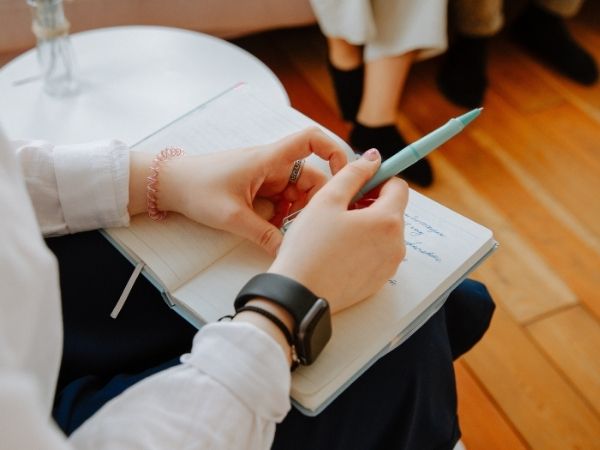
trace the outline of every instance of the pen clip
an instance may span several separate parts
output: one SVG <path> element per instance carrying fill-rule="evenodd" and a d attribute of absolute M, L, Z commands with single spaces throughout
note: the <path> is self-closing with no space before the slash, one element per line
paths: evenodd
<path fill-rule="evenodd" d="M 300 209 L 288 215 L 283 219 L 282 224 L 280 228 L 280 230 L 284 235 L 288 229 L 291 225 L 294 220 L 299 214 L 302 210 L 303 209 Z"/>

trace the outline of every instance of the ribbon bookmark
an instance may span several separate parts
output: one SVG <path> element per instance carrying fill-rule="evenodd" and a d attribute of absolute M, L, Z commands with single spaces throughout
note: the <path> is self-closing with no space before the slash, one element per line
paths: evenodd
<path fill-rule="evenodd" d="M 134 284 L 142 270 L 144 266 L 144 262 L 139 262 L 136 266 L 123 291 L 121 295 L 110 314 L 111 318 L 116 319 L 124 305 L 127 299 Z"/>

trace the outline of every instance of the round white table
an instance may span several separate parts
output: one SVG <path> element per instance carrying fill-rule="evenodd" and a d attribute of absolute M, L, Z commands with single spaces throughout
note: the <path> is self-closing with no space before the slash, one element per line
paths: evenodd
<path fill-rule="evenodd" d="M 201 33 L 165 27 L 129 26 L 99 29 L 73 34 L 72 41 L 77 67 L 77 75 L 81 83 L 80 92 L 72 97 L 54 98 L 43 92 L 35 49 L 22 54 L 0 69 L 0 124 L 9 138 L 38 138 L 64 144 L 107 138 L 118 138 L 131 145 L 188 111 L 239 82 L 247 82 L 260 91 L 261 97 L 268 101 L 290 103 L 285 90 L 273 73 L 259 60 L 244 50 L 226 41 Z"/>

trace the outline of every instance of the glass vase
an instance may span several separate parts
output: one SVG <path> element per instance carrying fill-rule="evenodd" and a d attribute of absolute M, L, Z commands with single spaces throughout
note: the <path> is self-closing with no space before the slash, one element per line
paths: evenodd
<path fill-rule="evenodd" d="M 44 91 L 51 96 L 58 97 L 70 96 L 77 93 L 79 86 L 75 74 L 75 67 L 74 56 L 69 36 L 69 29 L 70 25 L 64 13 L 62 0 L 27 0 L 32 12 L 32 30 L 37 39 L 37 54 L 43 79 Z"/>

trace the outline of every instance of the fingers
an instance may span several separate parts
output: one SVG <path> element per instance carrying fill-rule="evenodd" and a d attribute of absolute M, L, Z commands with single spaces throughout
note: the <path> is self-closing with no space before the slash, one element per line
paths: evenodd
<path fill-rule="evenodd" d="M 263 198 L 257 197 L 259 198 L 254 199 L 252 206 L 255 213 L 260 217 L 266 220 L 271 220 L 276 213 L 276 208 L 272 201 Z"/>
<path fill-rule="evenodd" d="M 270 254 L 275 256 L 281 244 L 282 238 L 282 234 L 278 228 L 257 215 L 251 209 L 244 210 L 238 212 L 237 223 L 244 225 L 234 230 L 229 230 L 257 244 Z"/>
<path fill-rule="evenodd" d="M 328 182 L 325 187 L 321 190 L 319 195 L 328 198 L 342 208 L 346 209 L 351 201 L 361 188 L 375 173 L 380 166 L 381 162 L 381 158 L 379 152 L 375 149 L 371 149 L 363 154 L 361 158 L 347 165 Z"/>
<path fill-rule="evenodd" d="M 293 185 L 289 185 L 284 194 L 288 200 L 293 201 L 300 197 L 307 197 L 309 200 L 320 188 L 326 184 L 328 178 L 319 170 L 305 165 L 303 171 L 296 184 Z M 289 197 L 287 194 L 287 190 L 291 191 Z"/>
<path fill-rule="evenodd" d="M 403 213 L 407 205 L 409 192 L 407 183 L 403 180 L 397 177 L 393 177 L 381 186 L 378 197 L 373 202 L 370 208 L 378 209 L 388 212 L 398 211 Z"/>
<path fill-rule="evenodd" d="M 323 131 L 316 127 L 311 127 L 291 135 L 282 140 L 280 149 L 283 149 L 283 155 L 290 164 L 296 160 L 305 158 L 309 156 L 313 153 L 321 158 L 329 162 L 329 166 L 332 174 L 337 173 L 347 162 L 346 152 L 331 138 L 326 135 Z"/>

